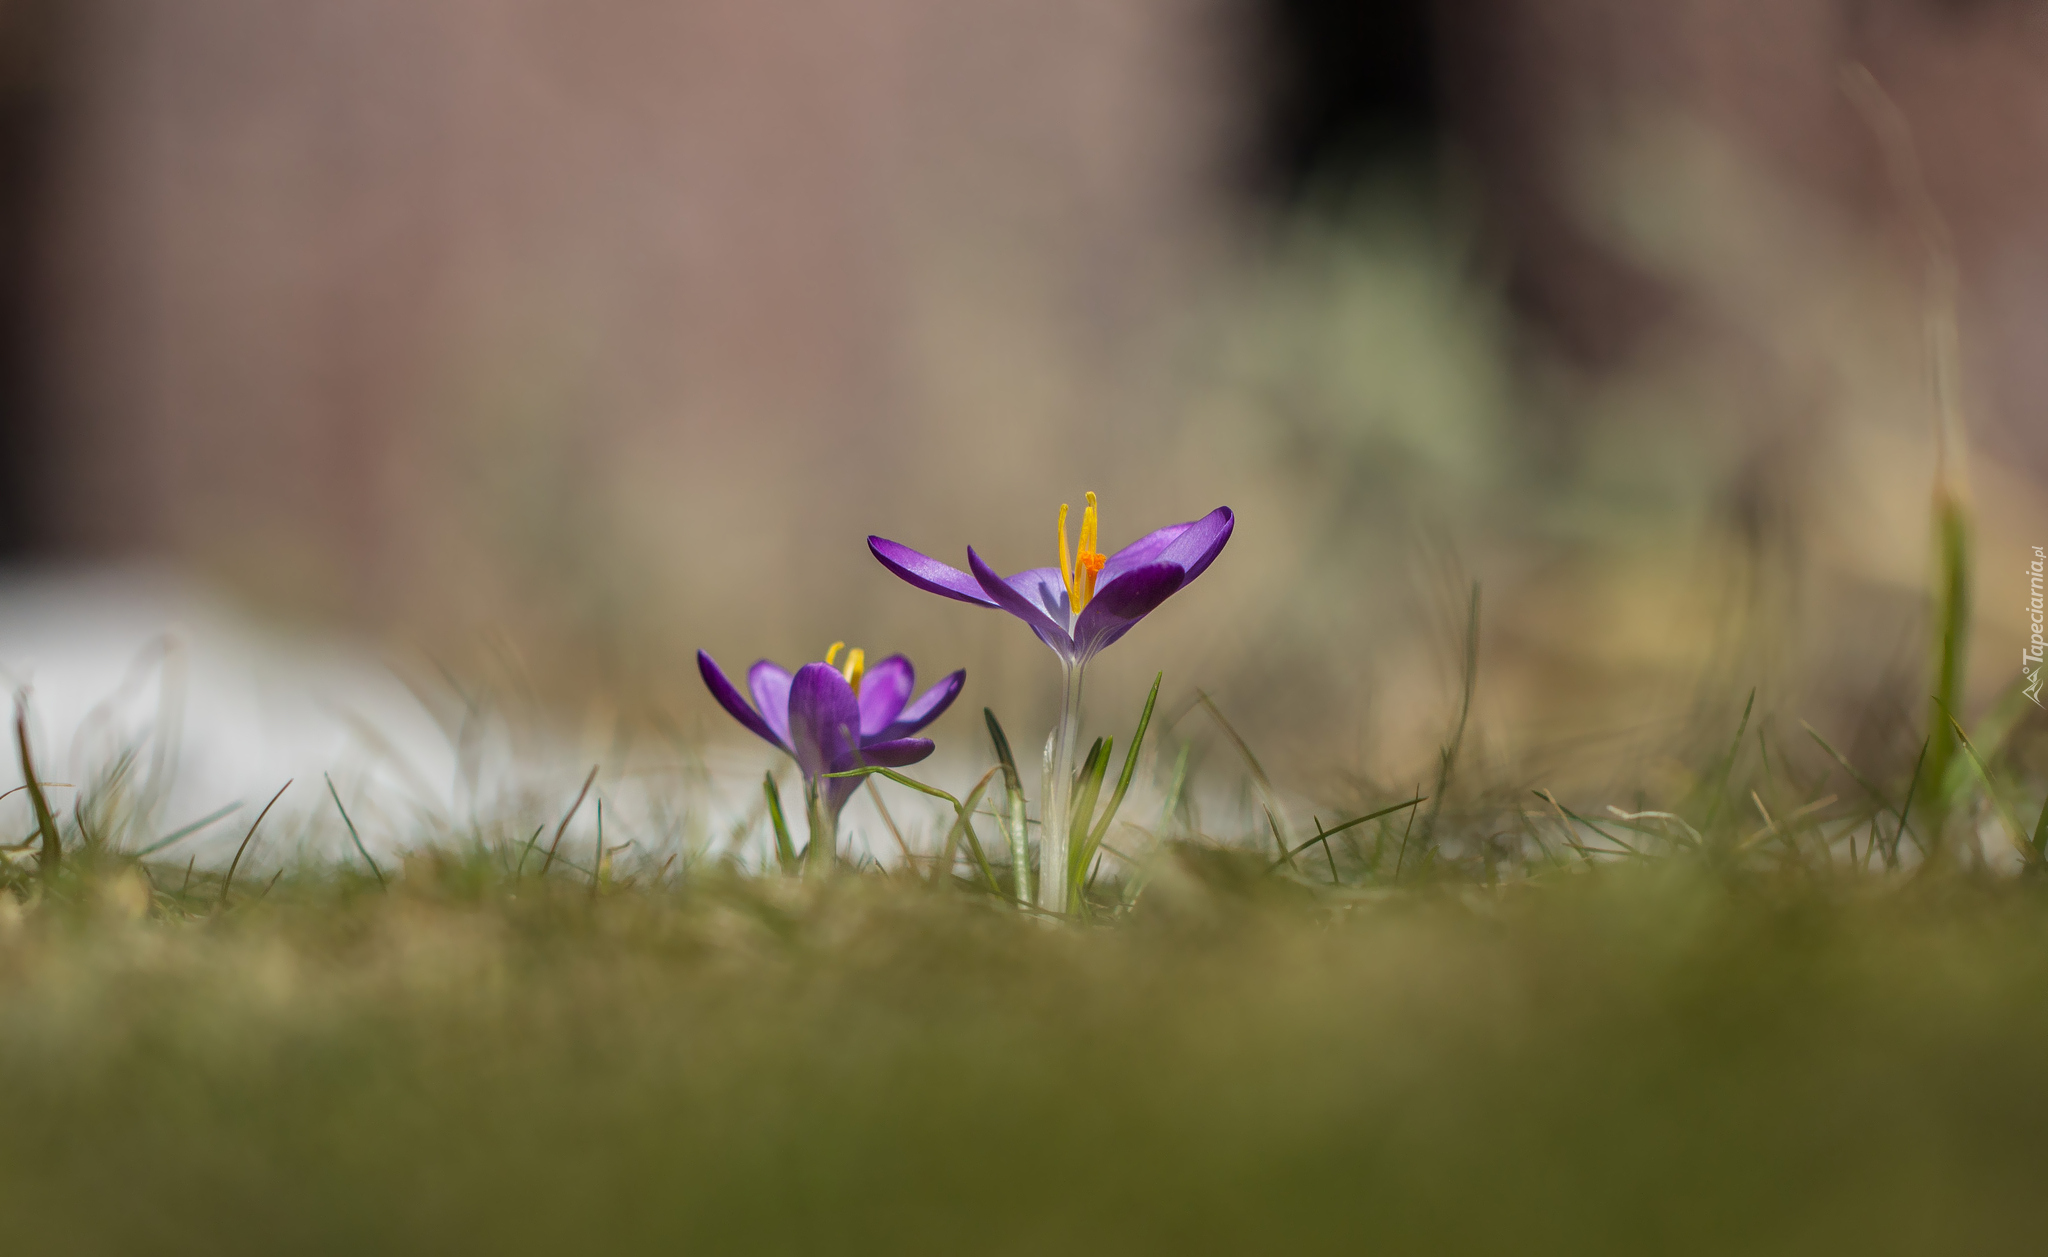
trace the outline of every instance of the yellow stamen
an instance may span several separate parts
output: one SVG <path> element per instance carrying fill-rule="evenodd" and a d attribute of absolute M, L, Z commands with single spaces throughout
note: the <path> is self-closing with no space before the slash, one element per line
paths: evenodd
<path fill-rule="evenodd" d="M 1067 530 L 1068 504 L 1063 503 L 1059 509 L 1058 524 L 1060 571 L 1071 602 L 1074 595 L 1073 570 L 1070 562 Z"/>
<path fill-rule="evenodd" d="M 854 647 L 849 654 L 842 674 L 856 695 L 858 695 L 864 673 L 864 650 Z"/>
<path fill-rule="evenodd" d="M 1099 531 L 1099 512 L 1096 493 L 1087 492 L 1078 545 L 1069 559 L 1066 523 L 1069 507 L 1063 503 L 1059 518 L 1060 568 L 1069 596 L 1069 602 L 1073 612 L 1078 614 L 1093 599 L 1097 580 L 1106 562 L 1106 557 L 1097 550 Z"/>
<path fill-rule="evenodd" d="M 844 641 L 835 641 L 828 649 L 823 661 L 829 666 L 834 666 L 834 662 L 838 651 L 845 647 Z"/>

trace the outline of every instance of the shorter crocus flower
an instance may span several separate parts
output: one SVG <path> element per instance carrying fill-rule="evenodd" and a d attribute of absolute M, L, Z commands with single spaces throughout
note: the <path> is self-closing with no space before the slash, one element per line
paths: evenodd
<path fill-rule="evenodd" d="M 964 684 L 965 670 L 954 672 L 914 698 L 914 666 L 902 655 L 892 655 L 867 668 L 863 650 L 853 649 L 842 666 L 834 663 L 845 643 L 834 643 L 824 661 L 805 664 L 793 674 L 765 658 L 755 663 L 747 673 L 751 704 L 705 651 L 698 651 L 699 672 L 715 700 L 744 727 L 796 759 L 804 782 L 815 867 L 829 867 L 836 852 L 837 817 L 861 779 L 826 775 L 865 766 L 900 767 L 922 761 L 934 751 L 932 740 L 912 736 L 939 717 L 954 701 Z"/>
<path fill-rule="evenodd" d="M 1060 659 L 1066 678 L 1060 717 L 1046 748 L 1046 773 L 1040 799 L 1039 906 L 1058 912 L 1068 911 L 1070 900 L 1067 872 L 1069 814 L 1078 732 L 1083 671 L 1093 656 L 1126 635 L 1139 621 L 1204 572 L 1226 545 L 1234 528 L 1234 512 L 1222 506 L 1199 519 L 1161 528 L 1106 556 L 1097 549 L 1099 518 L 1096 494 L 1089 492 L 1076 549 L 1069 554 L 1068 505 L 1061 505 L 1058 519 L 1059 567 L 1034 568 L 1003 578 L 969 546 L 967 573 L 885 537 L 869 536 L 870 550 L 887 569 L 920 589 L 974 605 L 1000 609 L 1023 621 Z"/>

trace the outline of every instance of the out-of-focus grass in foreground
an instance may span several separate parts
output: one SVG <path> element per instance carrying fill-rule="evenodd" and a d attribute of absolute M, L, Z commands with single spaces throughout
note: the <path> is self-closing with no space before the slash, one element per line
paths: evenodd
<path fill-rule="evenodd" d="M 2048 1125 L 2048 910 L 2033 879 L 1844 877 L 1826 886 L 1719 875 L 1692 861 L 1588 867 L 1522 885 L 1329 896 L 1264 874 L 1264 857 L 1188 848 L 1167 862 L 1128 921 L 1114 928 L 1052 927 L 983 899 L 874 874 L 824 884 L 712 875 L 683 890 L 496 879 L 457 858 L 416 857 L 385 893 L 366 876 L 293 874 L 225 911 L 167 910 L 132 871 L 67 871 L 68 892 L 0 905 L 0 1212 L 15 1252 L 400 1252 L 1818 1252 L 2022 1251 L 2038 1241 L 2037 1156 Z"/>

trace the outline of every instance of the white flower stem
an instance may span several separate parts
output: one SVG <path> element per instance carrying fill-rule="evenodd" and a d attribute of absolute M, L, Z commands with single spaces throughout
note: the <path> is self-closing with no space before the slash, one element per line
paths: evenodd
<path fill-rule="evenodd" d="M 1070 879 L 1068 875 L 1072 791 L 1074 783 L 1074 759 L 1079 731 L 1083 665 L 1075 662 L 1066 669 L 1063 699 L 1059 719 L 1047 744 L 1045 771 L 1040 790 L 1040 846 L 1037 897 L 1040 909 L 1063 914 L 1069 910 Z"/>

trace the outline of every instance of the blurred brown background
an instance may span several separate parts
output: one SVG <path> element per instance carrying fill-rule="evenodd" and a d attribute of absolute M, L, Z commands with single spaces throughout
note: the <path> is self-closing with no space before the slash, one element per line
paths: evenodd
<path fill-rule="evenodd" d="M 1266 744 L 1313 768 L 1395 778 L 1431 760 L 1452 686 L 1465 580 L 1485 586 L 1484 753 L 1523 773 L 1599 744 L 1654 758 L 1678 718 L 1739 702 L 1749 686 L 1898 753 L 1889 718 L 1921 701 L 1931 450 L 1921 253 L 1868 127 L 1838 86 L 1844 65 L 1867 64 L 1901 109 L 1956 247 L 1979 556 L 1978 701 L 2015 676 L 2024 554 L 2048 540 L 2048 433 L 2031 404 L 2048 380 L 2048 7 L 2016 0 L 1474 0 L 1352 5 L 1301 0 L 850 0 L 570 4 L 555 0 L 7 0 L 0 4 L 0 436 L 16 474 L 0 509 L 0 546 L 21 562 L 164 556 L 289 619 L 339 621 L 486 683 L 666 712 L 723 737 L 688 667 L 698 645 L 728 664 L 818 656 L 835 637 L 973 671 L 970 696 L 1030 726 L 1050 709 L 1050 667 L 1018 626 L 909 591 L 865 555 L 871 531 L 956 559 L 970 540 L 1006 569 L 1050 562 L 1055 508 L 1098 490 L 1112 544 L 1227 501 L 1242 521 L 1225 560 L 1097 669 L 1101 711 L 1117 714 L 1156 668 L 1217 693 Z"/>

